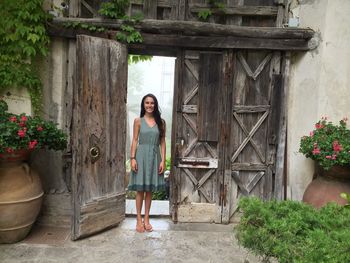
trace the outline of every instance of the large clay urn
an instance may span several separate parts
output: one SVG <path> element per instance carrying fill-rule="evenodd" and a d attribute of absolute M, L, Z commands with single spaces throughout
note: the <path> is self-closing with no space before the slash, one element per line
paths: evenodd
<path fill-rule="evenodd" d="M 343 205 L 347 204 L 346 200 L 340 197 L 340 193 L 346 193 L 350 194 L 350 166 L 335 166 L 328 170 L 325 170 L 321 168 L 317 169 L 317 176 L 308 186 L 305 192 L 303 197 L 303 201 L 317 208 L 319 208 L 325 205 L 330 202 L 334 202 L 338 204 Z"/>
<path fill-rule="evenodd" d="M 18 155 L 6 156 L 2 155 L 0 159 L 0 243 L 12 243 L 17 242 L 25 238 L 29 232 L 39 213 L 41 206 L 43 196 L 43 192 L 40 180 L 38 174 L 22 159 L 26 159 L 26 155 Z"/>

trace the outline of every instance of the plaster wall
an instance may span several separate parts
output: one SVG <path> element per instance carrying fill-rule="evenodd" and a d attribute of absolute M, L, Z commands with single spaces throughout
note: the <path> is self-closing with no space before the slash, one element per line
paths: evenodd
<path fill-rule="evenodd" d="M 304 135 L 308 135 L 310 131 L 314 129 L 314 123 L 322 117 L 326 116 L 335 122 L 350 114 L 350 104 L 346 101 L 350 94 L 350 52 L 348 48 L 350 44 L 350 18 L 348 14 L 350 10 L 350 1 L 342 0 L 305 0 L 298 3 L 292 11 L 293 15 L 300 18 L 300 27 L 310 27 L 319 33 L 319 46 L 313 51 L 301 54 L 293 54 L 292 61 L 288 102 L 287 175 L 287 197 L 296 200 L 301 200 L 304 191 L 311 180 L 314 172 L 314 163 L 298 152 L 300 139 Z"/>

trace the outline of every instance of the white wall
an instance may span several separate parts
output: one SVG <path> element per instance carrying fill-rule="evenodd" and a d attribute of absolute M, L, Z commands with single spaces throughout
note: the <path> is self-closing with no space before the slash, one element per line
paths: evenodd
<path fill-rule="evenodd" d="M 350 0 L 304 0 L 293 10 L 293 14 L 300 17 L 300 27 L 309 27 L 320 33 L 320 42 L 318 48 L 306 53 L 293 55 L 288 103 L 288 150 L 287 155 L 288 197 L 293 199 L 300 200 L 306 187 L 312 178 L 314 167 L 312 161 L 305 158 L 302 154 L 298 153 L 300 139 L 303 135 L 307 135 L 314 127 L 314 123 L 323 116 L 329 117 L 332 121 L 337 122 L 345 116 L 350 116 L 350 105 L 347 101 L 350 95 L 350 24 Z"/>

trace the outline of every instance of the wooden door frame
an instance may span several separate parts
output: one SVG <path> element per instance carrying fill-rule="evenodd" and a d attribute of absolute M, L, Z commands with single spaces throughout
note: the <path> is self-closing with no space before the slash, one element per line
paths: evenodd
<path fill-rule="evenodd" d="M 283 56 L 283 69 L 282 73 L 285 77 L 283 86 L 284 102 L 281 108 L 282 114 L 279 121 L 279 125 L 284 135 L 279 137 L 278 144 L 278 148 L 276 164 L 276 178 L 279 178 L 279 182 L 285 181 L 285 160 L 284 160 L 286 145 L 286 138 L 285 134 L 286 130 L 287 114 L 287 93 L 289 81 L 289 74 L 290 56 L 291 52 L 285 52 Z M 67 96 L 67 102 L 64 106 L 65 110 L 65 125 L 67 131 L 71 131 L 72 123 L 72 89 L 75 80 L 76 64 L 75 56 L 76 50 L 75 40 L 69 39 L 67 51 L 71 55 L 68 63 L 67 78 L 67 84 L 65 89 Z M 173 57 L 178 57 L 183 50 L 196 50 L 192 48 L 157 46 L 142 43 L 128 46 L 128 54 L 134 54 Z M 223 163 L 219 168 L 222 175 L 219 182 L 221 191 L 220 195 L 222 207 L 222 214 L 228 212 L 225 205 L 231 193 L 226 191 L 225 186 L 227 184 L 225 180 L 231 172 L 230 157 L 225 154 L 223 158 Z M 178 189 L 176 189 L 174 182 L 174 176 L 170 177 L 170 211 L 173 221 L 177 222 L 177 201 Z M 176 126 L 176 108 L 173 107 L 172 120 L 173 120 L 171 143 L 171 152 L 172 156 L 171 161 L 171 174 L 175 173 L 174 163 L 174 159 L 176 148 L 175 136 Z M 181 79 L 177 75 L 179 74 L 181 65 L 175 65 L 174 94 L 174 99 L 173 106 L 175 106 L 175 101 L 178 96 L 176 86 L 181 84 Z M 229 128 L 230 115 L 226 114 L 228 117 L 224 120 L 223 135 L 221 139 L 228 146 L 230 138 L 227 136 Z M 66 170 L 69 177 L 71 172 L 70 165 L 71 150 L 68 150 L 65 167 L 69 167 Z M 232 80 L 223 84 L 228 98 L 233 91 L 227 87 L 232 87 Z M 234 51 L 232 48 L 222 48 L 227 54 L 227 56 L 231 56 Z M 232 63 L 225 63 L 222 68 L 231 68 L 230 72 L 234 71 Z M 283 192 L 277 194 L 276 198 L 283 200 L 284 196 Z M 213 48 L 200 48 L 201 51 L 213 51 Z M 230 110 L 230 102 L 228 101 L 226 110 Z"/>

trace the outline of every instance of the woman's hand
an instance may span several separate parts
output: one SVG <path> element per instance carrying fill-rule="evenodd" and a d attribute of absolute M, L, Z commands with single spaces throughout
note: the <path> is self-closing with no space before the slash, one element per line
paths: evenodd
<path fill-rule="evenodd" d="M 163 162 L 161 162 L 159 166 L 159 174 L 162 174 L 164 172 L 165 168 L 165 163 Z"/>
<path fill-rule="evenodd" d="M 131 159 L 131 170 L 135 172 L 137 172 L 138 169 L 136 159 Z"/>

